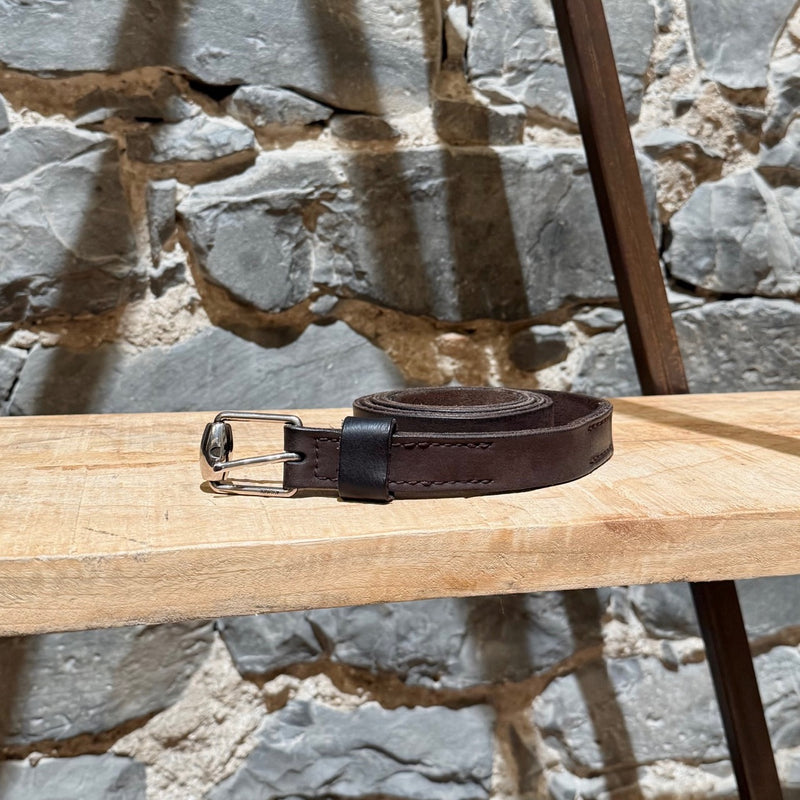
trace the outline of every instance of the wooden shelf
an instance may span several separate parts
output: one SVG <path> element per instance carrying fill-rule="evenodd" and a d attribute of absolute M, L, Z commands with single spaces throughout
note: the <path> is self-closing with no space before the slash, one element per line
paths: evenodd
<path fill-rule="evenodd" d="M 615 401 L 615 457 L 595 473 L 574 483 L 530 492 L 474 498 L 404 501 L 384 505 L 345 503 L 331 497 L 279 499 L 215 495 L 202 490 L 196 453 L 207 413 L 59 416 L 0 419 L 0 441 L 11 466 L 0 501 L 0 634 L 6 635 L 374 602 L 684 580 L 699 581 L 800 573 L 800 392 L 626 398 Z M 255 450 L 280 449 L 280 425 L 251 429 Z M 306 424 L 339 425 L 344 409 L 299 411 Z"/>

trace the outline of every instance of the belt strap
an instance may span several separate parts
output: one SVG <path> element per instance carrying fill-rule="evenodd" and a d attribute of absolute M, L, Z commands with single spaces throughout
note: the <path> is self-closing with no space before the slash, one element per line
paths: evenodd
<path fill-rule="evenodd" d="M 286 490 L 331 490 L 351 499 L 377 499 L 464 496 L 524 490 L 568 482 L 588 474 L 609 459 L 613 452 L 611 429 L 612 406 L 607 400 L 571 393 L 502 388 L 444 387 L 397 390 L 361 397 L 352 404 L 356 420 L 380 420 L 382 425 L 358 423 L 348 416 L 343 430 L 315 428 L 286 424 L 284 438 L 285 452 L 298 457 L 284 462 L 284 486 Z"/>

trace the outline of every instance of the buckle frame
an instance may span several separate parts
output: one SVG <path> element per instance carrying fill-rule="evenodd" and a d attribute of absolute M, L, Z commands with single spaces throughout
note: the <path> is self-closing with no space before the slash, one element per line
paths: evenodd
<path fill-rule="evenodd" d="M 302 422 L 298 416 L 255 412 L 223 411 L 218 413 L 212 422 L 206 425 L 200 444 L 200 463 L 201 475 L 213 491 L 222 494 L 235 494 L 289 497 L 297 493 L 297 489 L 228 480 L 228 471 L 257 464 L 294 462 L 303 460 L 303 454 L 292 452 L 281 452 L 233 460 L 228 460 L 233 448 L 233 436 L 230 421 L 259 421 L 278 422 L 296 427 L 302 426 Z"/>

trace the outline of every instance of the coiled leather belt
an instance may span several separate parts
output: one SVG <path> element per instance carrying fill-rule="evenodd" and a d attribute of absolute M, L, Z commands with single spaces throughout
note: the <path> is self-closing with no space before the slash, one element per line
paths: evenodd
<path fill-rule="evenodd" d="M 215 491 L 230 493 L 291 495 L 299 490 L 332 491 L 347 499 L 375 500 L 476 495 L 532 489 L 567 482 L 588 474 L 609 459 L 613 452 L 611 429 L 612 406 L 607 400 L 571 393 L 503 388 L 444 387 L 404 389 L 365 396 L 353 402 L 353 416 L 346 418 L 341 429 L 308 428 L 295 416 L 222 411 L 206 428 L 201 445 L 201 473 Z M 231 420 L 264 420 L 284 422 L 284 452 L 230 461 L 233 444 Z M 229 481 L 227 473 L 236 468 L 270 462 L 284 462 L 283 487 Z"/>

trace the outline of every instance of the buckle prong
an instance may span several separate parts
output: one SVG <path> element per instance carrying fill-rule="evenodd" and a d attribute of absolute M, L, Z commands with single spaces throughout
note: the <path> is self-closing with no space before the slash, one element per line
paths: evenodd
<path fill-rule="evenodd" d="M 206 480 L 213 491 L 225 494 L 239 494 L 289 497 L 296 493 L 297 489 L 287 489 L 282 486 L 271 486 L 257 483 L 239 482 L 228 480 L 228 474 L 231 470 L 259 464 L 293 462 L 302 460 L 303 454 L 291 452 L 281 452 L 232 460 L 228 460 L 233 448 L 233 436 L 230 421 L 258 421 L 281 422 L 285 425 L 302 426 L 300 418 L 294 415 L 288 415 L 252 412 L 224 411 L 217 414 L 213 422 L 206 425 L 201 442 L 200 451 L 200 464 L 202 477 Z"/>

